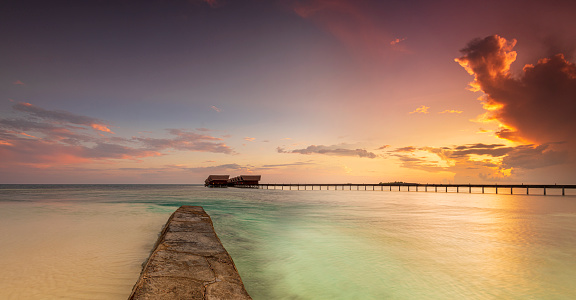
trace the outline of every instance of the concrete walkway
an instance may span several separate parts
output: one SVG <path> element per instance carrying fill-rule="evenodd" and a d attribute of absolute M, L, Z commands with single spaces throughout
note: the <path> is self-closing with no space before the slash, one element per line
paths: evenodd
<path fill-rule="evenodd" d="M 211 219 L 201 206 L 182 206 L 172 214 L 159 237 L 154 250 L 146 263 L 129 299 L 160 299 L 164 300 L 179 299 L 251 299 L 246 290 L 231 257 L 224 248 L 214 230 Z"/>

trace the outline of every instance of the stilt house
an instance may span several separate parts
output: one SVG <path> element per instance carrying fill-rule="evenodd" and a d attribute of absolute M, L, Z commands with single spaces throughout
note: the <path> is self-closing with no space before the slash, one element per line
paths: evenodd
<path fill-rule="evenodd" d="M 205 181 L 205 186 L 212 187 L 227 187 L 228 185 L 229 175 L 209 175 L 207 179 Z"/>
<path fill-rule="evenodd" d="M 241 175 L 232 178 L 228 180 L 228 184 L 229 186 L 242 187 L 252 187 L 258 185 L 261 178 L 261 175 Z"/>

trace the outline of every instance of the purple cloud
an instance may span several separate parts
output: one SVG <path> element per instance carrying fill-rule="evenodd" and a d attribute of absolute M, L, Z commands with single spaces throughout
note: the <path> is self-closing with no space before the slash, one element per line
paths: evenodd
<path fill-rule="evenodd" d="M 296 153 L 309 155 L 312 154 L 320 154 L 336 156 L 347 156 L 354 157 L 369 158 L 373 159 L 378 157 L 378 155 L 372 152 L 370 152 L 364 149 L 354 149 L 342 148 L 348 145 L 340 144 L 342 145 L 323 146 L 325 145 L 311 145 L 306 148 L 287 151 L 282 148 L 278 147 L 277 150 L 278 153 Z"/>

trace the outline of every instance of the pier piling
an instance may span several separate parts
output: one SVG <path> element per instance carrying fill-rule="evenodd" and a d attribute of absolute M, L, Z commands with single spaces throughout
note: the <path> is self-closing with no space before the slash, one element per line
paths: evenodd
<path fill-rule="evenodd" d="M 556 189 L 561 190 L 558 194 L 564 196 L 567 194 L 566 190 L 569 189 L 576 190 L 576 185 L 542 185 L 534 184 L 530 185 L 520 184 L 503 185 L 493 184 L 425 184 L 413 183 L 395 182 L 393 183 L 363 184 L 354 184 L 350 183 L 346 184 L 261 184 L 251 185 L 252 188 L 267 189 L 278 189 L 279 186 L 283 191 L 287 186 L 290 191 L 294 186 L 298 190 L 302 189 L 307 191 L 310 186 L 310 190 L 314 190 L 317 185 L 319 190 L 323 190 L 323 186 L 327 188 L 324 190 L 329 190 L 332 185 L 337 192 L 339 186 L 341 186 L 341 190 L 345 190 L 345 187 L 348 186 L 348 190 L 352 190 L 352 186 L 356 186 L 357 191 L 361 190 L 360 186 L 364 187 L 365 192 L 371 185 L 372 191 L 376 191 L 376 186 L 380 186 L 380 190 L 384 192 L 384 186 L 388 186 L 388 191 L 392 191 L 393 187 L 397 187 L 399 192 L 405 187 L 406 191 L 411 192 L 413 186 L 416 192 L 421 191 L 420 187 L 424 186 L 424 191 L 428 192 L 430 187 L 434 187 L 434 192 L 438 192 L 438 188 L 444 188 L 444 192 L 449 193 L 448 188 L 456 188 L 456 193 L 460 193 L 460 188 L 468 188 L 468 193 L 472 193 L 472 188 L 478 188 L 482 194 L 486 193 L 486 188 L 494 188 L 495 194 L 499 194 L 501 188 L 507 189 L 510 188 L 510 195 L 514 195 L 514 190 L 519 188 L 526 189 L 526 195 L 530 195 L 530 189 L 537 188 L 543 189 L 543 195 L 547 195 L 548 189 Z"/>

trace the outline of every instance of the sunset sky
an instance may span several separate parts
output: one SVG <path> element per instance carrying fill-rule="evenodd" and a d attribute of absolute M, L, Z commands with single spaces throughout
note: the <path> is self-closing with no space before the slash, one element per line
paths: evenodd
<path fill-rule="evenodd" d="M 409 1 L 341 0 L 97 0 L 46 1 L 4 0 L 0 6 L 0 183 L 201 183 L 210 174 L 261 174 L 264 183 L 373 183 L 395 181 L 430 183 L 576 183 L 576 1 Z"/>

